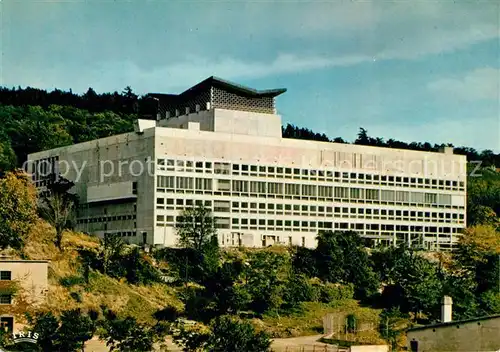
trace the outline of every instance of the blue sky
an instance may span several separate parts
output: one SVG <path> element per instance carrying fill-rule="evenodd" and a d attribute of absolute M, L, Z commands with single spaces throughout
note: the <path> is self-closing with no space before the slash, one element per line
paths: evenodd
<path fill-rule="evenodd" d="M 129 84 L 137 93 L 158 92 L 178 93 L 206 77 L 214 75 L 259 89 L 285 87 L 289 91 L 277 99 L 278 109 L 284 121 L 353 141 L 360 127 L 366 128 L 370 135 L 407 141 L 445 142 L 500 152 L 500 1 L 340 1 L 251 1 L 53 1 L 1 0 L 1 42 L 0 85 L 69 89 L 81 93 L 92 87 L 99 92 L 121 90 Z"/>

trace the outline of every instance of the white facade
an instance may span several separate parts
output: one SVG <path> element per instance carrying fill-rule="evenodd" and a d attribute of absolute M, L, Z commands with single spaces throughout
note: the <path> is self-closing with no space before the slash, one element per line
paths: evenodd
<path fill-rule="evenodd" d="M 315 246 L 317 232 L 323 230 L 354 230 L 375 244 L 407 243 L 421 245 L 429 249 L 447 249 L 453 246 L 461 229 L 465 227 L 466 201 L 466 156 L 454 155 L 451 147 L 437 153 L 281 138 L 281 118 L 276 114 L 209 108 L 204 110 L 157 121 L 139 121 L 136 132 L 129 133 L 29 155 L 32 170 L 45 171 L 39 160 L 48 160 L 58 165 L 58 172 L 76 183 L 75 189 L 83 204 L 79 212 L 78 230 L 102 235 L 106 232 L 120 232 L 128 242 L 168 246 L 176 246 L 175 218 L 183 208 L 202 204 L 212 209 L 217 223 L 220 243 L 225 246 L 265 246 L 276 243 Z M 37 186 L 44 186 L 39 172 L 34 177 Z"/>

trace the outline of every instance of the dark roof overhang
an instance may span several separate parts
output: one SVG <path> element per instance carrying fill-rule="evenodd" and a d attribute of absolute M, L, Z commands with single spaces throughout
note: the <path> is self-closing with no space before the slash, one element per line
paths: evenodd
<path fill-rule="evenodd" d="M 181 93 L 177 95 L 172 94 L 150 93 L 148 94 L 149 96 L 163 100 L 167 100 L 182 97 L 187 97 L 195 95 L 199 92 L 207 89 L 211 87 L 216 87 L 226 91 L 234 93 L 242 96 L 259 98 L 257 97 L 273 97 L 273 98 L 286 92 L 286 88 L 263 90 L 258 90 L 240 85 L 217 77 L 212 76 Z"/>

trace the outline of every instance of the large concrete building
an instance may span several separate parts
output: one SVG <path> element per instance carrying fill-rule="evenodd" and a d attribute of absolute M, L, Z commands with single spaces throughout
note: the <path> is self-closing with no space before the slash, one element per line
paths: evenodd
<path fill-rule="evenodd" d="M 265 246 L 278 243 L 315 247 L 317 233 L 322 230 L 354 230 L 364 236 L 369 244 L 389 244 L 406 243 L 432 249 L 450 249 L 466 222 L 466 161 L 464 156 L 454 155 L 451 147 L 437 153 L 282 138 L 282 121 L 276 111 L 275 98 L 286 89 L 258 91 L 212 77 L 178 95 L 150 94 L 150 98 L 158 104 L 157 119 L 137 120 L 136 131 L 28 155 L 35 185 L 43 190 L 52 171 L 76 182 L 75 190 L 81 201 L 78 217 L 78 230 L 101 235 L 110 232 L 118 232 L 129 242 L 165 246 L 176 246 L 175 223 L 181 209 L 199 204 L 211 208 L 216 219 L 220 243 L 225 246 Z"/>

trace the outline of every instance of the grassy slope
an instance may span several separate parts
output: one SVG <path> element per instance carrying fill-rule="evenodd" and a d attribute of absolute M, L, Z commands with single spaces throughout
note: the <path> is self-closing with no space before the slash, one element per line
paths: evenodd
<path fill-rule="evenodd" d="M 337 335 L 338 338 L 374 343 L 374 344 L 383 343 L 377 331 L 380 310 L 367 307 L 361 307 L 356 300 L 344 300 L 333 304 L 329 304 L 314 302 L 304 302 L 302 305 L 302 312 L 298 312 L 287 316 L 267 315 L 260 321 L 254 320 L 255 325 L 260 329 L 268 331 L 274 337 L 291 337 L 308 335 L 323 334 L 323 319 L 326 314 L 334 314 L 334 320 L 343 325 L 348 314 L 355 314 L 360 329 L 367 328 L 367 330 L 358 332 L 356 336 L 352 335 L 346 336 L 343 334 Z"/>
<path fill-rule="evenodd" d="M 63 310 L 74 308 L 91 309 L 99 308 L 103 304 L 113 309 L 120 315 L 131 315 L 142 321 L 147 322 L 152 320 L 151 315 L 156 311 L 168 305 L 182 308 L 182 303 L 176 298 L 174 290 L 166 285 L 160 284 L 149 286 L 137 286 L 131 285 L 122 280 L 117 280 L 98 273 L 91 273 L 90 282 L 87 288 L 77 284 L 67 288 L 59 283 L 62 278 L 81 276 L 77 248 L 94 248 L 98 246 L 98 239 L 85 235 L 72 232 L 66 232 L 63 241 L 63 252 L 59 251 L 54 245 L 52 241 L 54 234 L 53 229 L 46 223 L 40 222 L 33 230 L 28 239 L 25 251 L 29 259 L 47 259 L 51 261 L 49 272 L 49 291 L 47 303 L 41 308 L 58 314 Z"/>
<path fill-rule="evenodd" d="M 52 311 L 57 314 L 64 310 L 73 308 L 94 309 L 104 304 L 115 310 L 122 316 L 131 315 L 144 322 L 152 321 L 151 315 L 157 310 L 169 305 L 182 308 L 182 304 L 176 296 L 175 290 L 167 285 L 157 284 L 148 287 L 131 285 L 122 280 L 117 280 L 95 272 L 91 274 L 89 286 L 85 287 L 78 284 L 67 287 L 61 285 L 60 280 L 64 278 L 81 276 L 77 248 L 94 248 L 98 246 L 98 242 L 96 238 L 73 232 L 66 232 L 63 241 L 63 252 L 59 251 L 53 243 L 54 230 L 47 224 L 41 221 L 30 234 L 25 249 L 28 259 L 46 259 L 51 260 L 49 274 L 49 293 L 47 302 L 41 309 Z M 358 333 L 357 337 L 347 336 L 363 342 L 381 343 L 377 330 L 379 310 L 362 307 L 354 300 L 346 300 L 335 304 L 328 304 L 313 302 L 304 302 L 302 311 L 285 316 L 267 315 L 262 319 L 254 319 L 253 323 L 260 330 L 265 330 L 274 337 L 286 337 L 322 334 L 322 325 L 323 317 L 329 313 L 334 313 L 341 321 L 349 314 L 355 314 L 360 323 L 366 323 L 373 326 L 373 330 Z M 229 250 L 228 256 L 245 257 L 249 249 Z M 282 248 L 271 248 L 263 250 L 282 252 L 287 250 Z"/>

